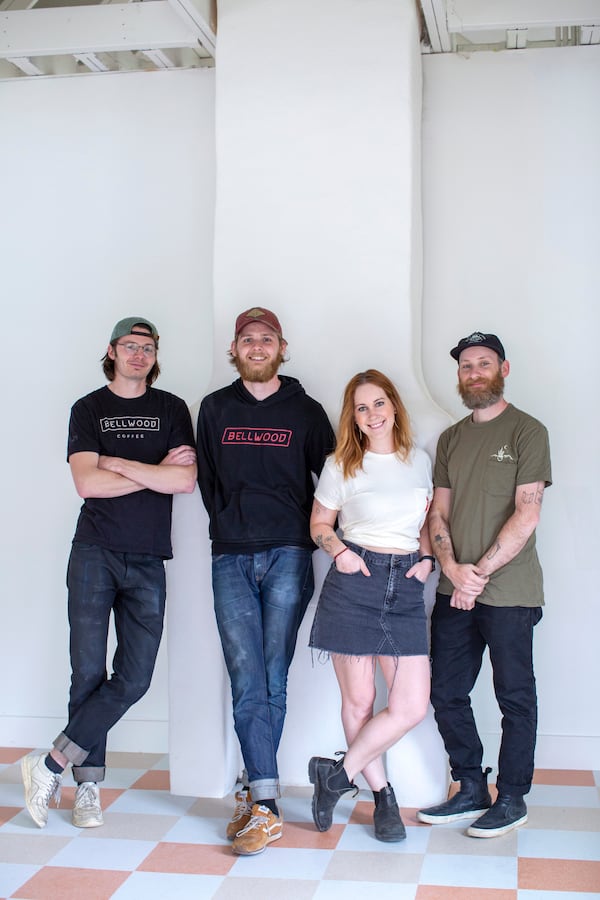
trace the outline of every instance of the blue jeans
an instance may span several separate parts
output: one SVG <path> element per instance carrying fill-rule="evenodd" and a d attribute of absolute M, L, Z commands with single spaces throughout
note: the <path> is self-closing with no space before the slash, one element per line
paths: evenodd
<path fill-rule="evenodd" d="M 485 646 L 489 648 L 495 694 L 502 714 L 502 736 L 499 756 L 497 785 L 500 792 L 520 797 L 529 792 L 533 776 L 537 721 L 537 700 L 532 651 L 533 629 L 543 615 L 539 607 L 495 607 L 479 603 L 470 611 L 458 610 L 450 606 L 450 596 L 437 593 L 431 624 L 432 688 L 431 699 L 437 723 L 449 757 L 453 780 L 459 781 L 464 777 L 479 778 L 482 770 L 483 747 L 477 731 L 470 701 L 470 695 L 480 670 Z"/>
<path fill-rule="evenodd" d="M 67 725 L 53 743 L 73 765 L 73 775 L 77 783 L 104 780 L 107 732 L 142 695 L 149 687 L 162 634 L 165 602 L 165 577 L 164 564 L 161 558 L 144 554 L 120 553 L 81 543 L 73 543 L 67 574 L 71 666 L 72 672 Z M 113 660 L 113 672 L 109 679 L 106 669 L 107 640 L 111 610 L 114 616 L 117 645 Z"/>
<path fill-rule="evenodd" d="M 258 800 L 280 797 L 276 754 L 282 733 L 286 710 L 287 676 L 295 648 L 298 630 L 314 590 L 312 551 L 294 546 L 282 546 L 251 554 L 221 554 L 213 557 L 212 570 L 215 613 L 225 659 L 231 683 L 235 729 L 239 740 L 253 799 Z"/>

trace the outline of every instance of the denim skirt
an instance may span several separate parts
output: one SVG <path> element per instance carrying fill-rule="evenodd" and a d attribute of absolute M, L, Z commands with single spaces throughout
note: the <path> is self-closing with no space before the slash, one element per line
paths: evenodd
<path fill-rule="evenodd" d="M 424 596 L 424 584 L 414 577 L 406 578 L 406 573 L 418 560 L 418 553 L 399 555 L 372 552 L 346 541 L 347 546 L 362 557 L 371 574 L 369 578 L 362 573 L 346 574 L 339 572 L 333 562 L 324 582 L 311 632 L 309 644 L 312 648 L 330 653 L 354 656 L 416 656 L 429 654 Z"/>

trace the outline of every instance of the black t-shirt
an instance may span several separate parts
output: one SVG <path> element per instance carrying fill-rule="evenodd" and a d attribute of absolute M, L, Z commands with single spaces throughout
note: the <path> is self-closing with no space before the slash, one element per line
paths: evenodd
<path fill-rule="evenodd" d="M 143 396 L 131 399 L 119 397 L 105 386 L 78 400 L 72 408 L 69 426 L 67 457 L 78 452 L 92 452 L 107 456 L 114 456 L 149 464 L 159 464 L 171 449 L 184 444 L 193 446 L 194 441 L 190 415 L 186 404 L 179 398 L 167 392 L 148 387 Z M 146 553 L 167 559 L 172 557 L 170 533 L 172 496 L 146 489 L 122 497 L 86 499 L 80 511 L 74 541 L 97 545 L 119 552 Z"/>

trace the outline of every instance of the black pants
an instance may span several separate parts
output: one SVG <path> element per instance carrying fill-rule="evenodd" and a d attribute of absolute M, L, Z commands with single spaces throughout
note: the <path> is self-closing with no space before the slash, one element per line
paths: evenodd
<path fill-rule="evenodd" d="M 76 542 L 72 548 L 67 575 L 71 665 L 72 669 L 68 724 L 53 744 L 73 763 L 73 774 L 76 782 L 104 780 L 107 732 L 147 690 L 150 683 L 162 634 L 165 602 L 165 575 L 162 558 L 142 554 L 120 553 Z M 117 642 L 111 677 L 106 672 L 107 640 L 111 610 L 113 612 Z"/>
<path fill-rule="evenodd" d="M 497 786 L 500 792 L 521 796 L 530 790 L 533 775 L 537 722 L 537 697 L 532 655 L 533 628 L 542 617 L 542 609 L 515 606 L 500 608 L 479 603 L 470 611 L 457 610 L 450 606 L 450 597 L 438 593 L 431 621 L 432 689 L 431 697 L 437 723 L 449 757 L 453 780 L 457 781 L 464 777 L 477 777 L 482 767 L 483 750 L 472 711 L 470 695 L 480 670 L 485 647 L 489 648 L 495 693 L 502 715 L 502 737 L 499 757 Z"/>

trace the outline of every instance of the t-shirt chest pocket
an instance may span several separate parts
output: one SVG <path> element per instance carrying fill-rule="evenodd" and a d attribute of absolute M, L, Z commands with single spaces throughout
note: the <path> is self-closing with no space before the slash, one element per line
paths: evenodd
<path fill-rule="evenodd" d="M 516 488 L 516 484 L 517 468 L 516 461 L 507 459 L 500 461 L 493 459 L 488 461 L 484 473 L 484 478 L 482 487 L 485 492 L 493 496 L 508 497 L 513 496 Z"/>

